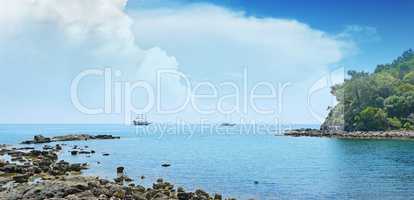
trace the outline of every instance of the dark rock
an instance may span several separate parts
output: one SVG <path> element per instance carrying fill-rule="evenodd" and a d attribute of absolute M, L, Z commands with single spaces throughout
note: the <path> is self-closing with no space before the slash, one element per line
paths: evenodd
<path fill-rule="evenodd" d="M 172 164 L 165 163 L 160 166 L 165 167 L 170 167 L 171 165 Z"/>
<path fill-rule="evenodd" d="M 121 138 L 117 136 L 107 135 L 97 135 L 92 138 L 97 139 L 119 139 Z"/>
<path fill-rule="evenodd" d="M 105 156 L 109 156 L 111 154 L 107 153 L 104 153 L 101 155 Z"/>
<path fill-rule="evenodd" d="M 91 154 L 91 152 L 87 151 L 80 151 L 77 153 L 82 154 Z"/>
<path fill-rule="evenodd" d="M 43 148 L 43 150 L 49 150 L 53 149 L 53 147 L 49 145 L 45 145 L 41 148 Z"/>
<path fill-rule="evenodd" d="M 215 194 L 214 196 L 214 200 L 222 200 L 222 195 L 220 194 Z"/>
<path fill-rule="evenodd" d="M 33 150 L 36 148 L 32 147 L 22 147 L 20 148 L 15 149 L 17 150 Z"/>
<path fill-rule="evenodd" d="M 191 198 L 195 195 L 194 194 L 190 192 L 191 193 L 179 192 L 177 194 L 177 198 L 180 200 L 188 200 L 193 199 Z"/>
<path fill-rule="evenodd" d="M 21 175 L 17 175 L 13 177 L 13 180 L 17 183 L 23 183 L 27 182 L 30 176 L 29 174 L 23 174 Z"/>
<path fill-rule="evenodd" d="M 86 164 L 76 163 L 74 164 L 70 164 L 68 168 L 69 171 L 78 171 L 78 172 L 84 169 L 87 169 L 87 165 Z"/>
<path fill-rule="evenodd" d="M 6 165 L 0 168 L 0 171 L 7 173 L 25 173 L 25 171 L 26 171 L 24 166 L 21 166 L 14 163 L 9 163 L 11 164 L 6 164 Z"/>
<path fill-rule="evenodd" d="M 205 200 L 209 199 L 209 194 L 206 192 L 200 189 L 198 189 L 195 191 L 195 195 L 200 199 L 205 199 Z"/>
<path fill-rule="evenodd" d="M 185 192 L 184 188 L 182 187 L 178 187 L 177 190 L 177 192 L 182 192 L 180 193 Z"/>
<path fill-rule="evenodd" d="M 78 151 L 71 151 L 71 155 L 77 155 L 78 153 Z"/>
<path fill-rule="evenodd" d="M 99 183 L 102 185 L 105 185 L 109 183 L 109 181 L 105 179 L 99 179 Z"/>
<path fill-rule="evenodd" d="M 45 137 L 41 135 L 35 135 L 34 138 L 34 142 L 37 143 L 47 143 L 51 142 L 51 139 L 47 137 Z"/>
<path fill-rule="evenodd" d="M 124 172 L 124 167 L 120 166 L 119 168 L 118 166 L 116 170 L 118 174 L 119 173 L 123 174 Z"/>

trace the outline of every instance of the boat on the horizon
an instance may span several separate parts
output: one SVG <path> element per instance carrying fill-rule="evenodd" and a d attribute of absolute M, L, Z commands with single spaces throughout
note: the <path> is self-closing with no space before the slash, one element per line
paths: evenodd
<path fill-rule="evenodd" d="M 138 115 L 133 121 L 133 125 L 138 126 L 146 126 L 151 124 L 151 122 L 147 121 L 146 117 L 142 114 L 140 115 Z"/>
<path fill-rule="evenodd" d="M 221 123 L 220 126 L 224 126 L 231 127 L 236 125 L 237 124 L 233 123 L 223 122 L 225 123 Z"/>

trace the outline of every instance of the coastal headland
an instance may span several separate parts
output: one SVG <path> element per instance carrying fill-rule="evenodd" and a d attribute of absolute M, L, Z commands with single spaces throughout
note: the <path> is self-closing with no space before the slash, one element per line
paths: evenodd
<path fill-rule="evenodd" d="M 343 138 L 366 139 L 391 139 L 395 138 L 406 139 L 414 139 L 414 131 L 395 130 L 393 131 L 356 131 L 350 132 L 338 130 L 330 130 L 308 129 L 293 129 L 295 130 L 290 130 L 284 133 L 284 135 L 289 136 L 299 137 L 303 136 L 314 137 L 322 137 Z"/>

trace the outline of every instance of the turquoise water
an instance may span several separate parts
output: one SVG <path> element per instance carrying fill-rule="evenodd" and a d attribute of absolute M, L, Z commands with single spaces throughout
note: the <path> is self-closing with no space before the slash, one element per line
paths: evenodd
<path fill-rule="evenodd" d="M 98 153 L 89 157 L 85 155 L 72 156 L 65 150 L 60 157 L 73 162 L 88 162 L 91 167 L 86 173 L 111 178 L 115 177 L 115 167 L 124 165 L 127 174 L 139 184 L 148 186 L 159 177 L 189 189 L 202 188 L 212 193 L 218 192 L 228 196 L 243 199 L 253 198 L 258 199 L 414 199 L 414 140 L 360 140 L 275 136 L 275 131 L 282 127 L 263 127 L 241 126 L 222 128 L 195 125 L 187 126 L 165 125 L 156 129 L 157 126 L 139 127 L 116 125 L 0 125 L 0 143 L 14 144 L 29 139 L 36 133 L 50 136 L 71 133 L 90 133 L 95 134 L 104 133 L 122 136 L 121 140 L 67 142 L 66 149 L 73 145 L 87 145 Z M 166 168 L 160 167 L 162 163 L 170 163 L 172 167 Z M 107 157 L 100 155 L 104 152 L 111 154 Z M 143 174 L 147 178 L 143 180 L 139 179 Z"/>

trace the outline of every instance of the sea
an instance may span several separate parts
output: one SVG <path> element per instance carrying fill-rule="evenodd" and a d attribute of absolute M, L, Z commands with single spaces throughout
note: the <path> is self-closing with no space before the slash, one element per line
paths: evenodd
<path fill-rule="evenodd" d="M 232 126 L 221 126 L 217 124 L 153 124 L 149 126 L 139 126 L 108 124 L 69 125 L 49 124 L 2 124 L 0 128 L 0 144 L 10 144 L 18 147 L 21 141 L 31 139 L 35 135 L 54 136 L 66 134 L 111 134 L 122 138 L 118 140 L 95 140 L 64 142 L 64 148 L 58 158 L 75 163 L 89 163 L 89 168 L 83 174 L 100 176 L 104 178 L 112 179 L 116 177 L 116 167 L 121 166 L 125 167 L 125 174 L 134 179 L 134 183 L 149 187 L 159 178 L 189 190 L 202 189 L 210 193 L 219 193 L 226 197 L 241 199 L 389 199 L 414 199 L 414 140 L 344 139 L 309 137 L 295 137 L 283 136 L 282 132 L 292 128 L 317 128 L 319 125 L 297 125 L 247 124 Z M 69 152 L 74 145 L 96 151 L 96 154 L 72 156 Z M 162 167 L 161 164 L 170 164 L 170 167 Z M 40 149 L 44 145 L 32 145 Z M 102 156 L 106 152 L 110 156 Z"/>

